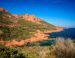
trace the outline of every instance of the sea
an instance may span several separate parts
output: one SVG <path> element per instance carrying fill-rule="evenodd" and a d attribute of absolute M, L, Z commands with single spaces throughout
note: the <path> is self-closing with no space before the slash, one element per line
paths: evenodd
<path fill-rule="evenodd" d="M 65 39 L 68 39 L 69 38 L 73 40 L 75 39 L 75 28 L 65 28 L 64 30 L 60 32 L 56 32 L 49 34 L 49 38 L 56 38 L 61 37 Z"/>
<path fill-rule="evenodd" d="M 58 37 L 65 39 L 69 39 L 67 38 L 74 40 L 75 42 L 75 28 L 64 28 L 64 30 L 59 32 L 57 32 L 49 33 L 49 38 L 60 38 Z M 48 41 L 44 41 L 40 42 L 40 45 L 43 46 L 50 46 L 51 45 L 56 41 L 52 40 L 46 40 Z"/>
<path fill-rule="evenodd" d="M 64 28 L 64 30 L 59 32 L 57 32 L 49 33 L 49 38 L 60 38 L 58 37 L 66 39 L 71 38 L 69 39 L 75 40 L 75 28 Z M 55 43 L 55 40 L 46 40 L 44 41 L 31 44 L 31 46 L 39 45 L 42 46 L 49 46 Z"/>

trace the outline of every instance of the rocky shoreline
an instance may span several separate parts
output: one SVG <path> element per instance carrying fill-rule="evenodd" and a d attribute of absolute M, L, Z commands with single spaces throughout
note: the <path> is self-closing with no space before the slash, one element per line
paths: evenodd
<path fill-rule="evenodd" d="M 0 44 L 5 46 L 10 47 L 23 46 L 27 44 L 27 43 L 31 43 L 36 42 L 47 40 L 54 40 L 52 38 L 48 38 L 49 35 L 45 33 L 59 32 L 63 30 L 63 28 L 56 27 L 56 30 L 51 30 L 50 32 L 50 30 L 42 32 L 38 30 L 37 29 L 37 34 L 35 34 L 35 36 L 31 38 L 24 40 L 16 41 L 18 40 L 14 39 L 11 41 L 6 41 L 0 40 Z"/>

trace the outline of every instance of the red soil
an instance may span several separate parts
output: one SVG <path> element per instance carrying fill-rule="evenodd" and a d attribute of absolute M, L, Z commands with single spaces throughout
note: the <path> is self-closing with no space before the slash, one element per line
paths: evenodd
<path fill-rule="evenodd" d="M 50 37 L 49 39 L 47 34 L 44 34 L 47 33 L 58 32 L 63 30 L 63 28 L 58 28 L 57 26 L 56 30 L 49 31 L 45 31 L 44 33 L 42 31 L 41 33 L 38 29 L 37 31 L 37 35 L 36 33 L 35 36 L 29 39 L 19 41 L 15 41 L 17 40 L 15 39 L 11 41 L 6 41 L 0 40 L 0 44 L 4 45 L 5 46 L 10 47 L 23 46 L 28 43 L 38 42 L 39 41 L 48 40 L 52 40 Z"/>

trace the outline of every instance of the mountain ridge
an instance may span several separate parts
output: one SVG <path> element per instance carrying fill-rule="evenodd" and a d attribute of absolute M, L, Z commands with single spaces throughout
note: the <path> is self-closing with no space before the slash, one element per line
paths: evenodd
<path fill-rule="evenodd" d="M 0 41 L 1 39 L 0 43 L 6 46 L 15 46 L 13 45 L 17 46 L 15 45 L 20 46 L 20 44 L 23 45 L 26 43 L 26 45 L 29 41 L 30 43 L 33 42 L 39 41 L 48 40 L 48 35 L 44 34 L 47 33 L 54 32 L 58 32 L 63 30 L 64 29 L 53 25 L 46 22 L 42 19 L 36 17 L 32 15 L 24 14 L 26 15 L 15 15 L 10 13 L 4 9 L 2 8 L 0 8 Z M 10 44 L 13 43 L 14 42 L 14 44 Z M 21 42 L 16 42 L 19 41 Z"/>

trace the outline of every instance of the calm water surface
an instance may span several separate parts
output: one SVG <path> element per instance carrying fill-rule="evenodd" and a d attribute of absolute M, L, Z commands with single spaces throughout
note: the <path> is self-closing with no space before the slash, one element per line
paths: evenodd
<path fill-rule="evenodd" d="M 75 28 L 70 28 L 66 29 L 62 30 L 64 31 L 59 32 L 55 32 L 50 34 L 49 36 L 50 38 L 54 38 L 61 37 L 67 39 L 68 38 L 75 39 Z"/>

